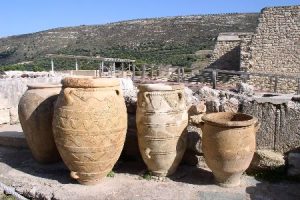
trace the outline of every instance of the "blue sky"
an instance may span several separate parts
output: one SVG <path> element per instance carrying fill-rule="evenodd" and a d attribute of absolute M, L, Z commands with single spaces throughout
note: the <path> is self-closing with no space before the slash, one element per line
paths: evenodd
<path fill-rule="evenodd" d="M 259 12 L 263 7 L 270 6 L 300 5 L 300 0 L 213 0 L 101 0 L 14 0 L 2 0 L 0 6 L 0 37 L 35 32 L 52 28 L 68 26 L 103 24 L 110 22 L 121 21 L 131 19 L 159 17 L 199 14 L 226 13 L 236 12 L 240 13 L 247 12 Z"/>

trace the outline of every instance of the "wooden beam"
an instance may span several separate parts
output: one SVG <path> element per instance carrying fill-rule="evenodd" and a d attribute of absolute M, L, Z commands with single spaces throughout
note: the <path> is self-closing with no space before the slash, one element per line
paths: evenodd
<path fill-rule="evenodd" d="M 50 58 L 61 58 L 80 59 L 94 60 L 98 60 L 108 62 L 135 62 L 135 60 L 128 59 L 114 58 L 98 57 L 81 56 L 71 55 L 55 54 L 48 54 L 46 55 L 45 56 L 45 57 Z"/>

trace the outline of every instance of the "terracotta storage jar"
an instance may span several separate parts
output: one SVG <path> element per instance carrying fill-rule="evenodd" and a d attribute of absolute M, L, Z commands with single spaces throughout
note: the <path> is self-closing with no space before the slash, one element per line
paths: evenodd
<path fill-rule="evenodd" d="M 143 84 L 139 86 L 136 119 L 138 134 L 138 142 L 141 155 L 149 170 L 156 176 L 166 176 L 174 173 L 182 158 L 186 147 L 186 129 L 188 122 L 188 117 L 186 104 L 185 100 L 184 89 L 183 85 L 174 85 L 172 86 L 160 84 Z"/>
<path fill-rule="evenodd" d="M 256 132 L 259 127 L 257 118 L 246 114 L 225 112 L 220 112 L 218 113 L 212 113 L 205 115 L 202 119 L 204 123 L 201 128 L 203 132 L 202 141 L 202 148 L 207 165 L 212 171 L 218 185 L 225 187 L 232 187 L 240 185 L 240 179 L 242 174 L 249 166 L 254 154 L 256 147 Z"/>
<path fill-rule="evenodd" d="M 54 138 L 61 156 L 66 165 L 71 171 L 71 177 L 77 180 L 82 184 L 95 184 L 108 174 L 112 169 L 119 157 L 124 144 L 127 127 L 127 115 L 125 103 L 120 86 L 119 80 L 115 79 L 75 77 L 69 77 L 62 80 L 63 88 L 59 96 L 55 107 L 53 123 Z"/>
<path fill-rule="evenodd" d="M 59 161 L 60 157 L 55 144 L 53 136 L 52 127 L 52 121 L 54 105 L 55 102 L 61 89 L 61 85 L 55 84 L 31 84 L 33 85 L 28 85 L 28 89 L 21 98 L 19 102 L 18 108 L 18 112 L 19 118 L 26 140 L 34 158 L 41 163 L 49 163 Z"/>

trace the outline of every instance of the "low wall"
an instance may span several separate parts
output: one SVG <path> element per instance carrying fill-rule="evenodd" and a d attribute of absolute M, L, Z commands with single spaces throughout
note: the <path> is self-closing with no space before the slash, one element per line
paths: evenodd
<path fill-rule="evenodd" d="M 278 96 L 279 97 L 259 98 L 255 98 L 250 101 L 246 101 L 242 102 L 240 111 L 244 113 L 252 115 L 257 117 L 261 123 L 261 127 L 257 134 L 257 149 L 270 149 L 278 152 L 285 153 L 295 149 L 300 146 L 300 102 L 292 97 Z"/>

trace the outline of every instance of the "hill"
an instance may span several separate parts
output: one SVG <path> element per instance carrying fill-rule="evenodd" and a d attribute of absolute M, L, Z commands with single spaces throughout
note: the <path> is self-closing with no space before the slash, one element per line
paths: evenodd
<path fill-rule="evenodd" d="M 98 55 L 110 57 L 115 57 L 135 59 L 140 63 L 146 63 L 169 64 L 183 66 L 189 66 L 199 58 L 195 53 L 199 50 L 213 49 L 216 38 L 220 32 L 249 32 L 254 31 L 257 25 L 258 13 L 234 14 L 204 15 L 200 15 L 176 17 L 130 20 L 102 25 L 84 25 L 73 27 L 57 28 L 34 33 L 0 38 L 0 66 L 10 65 L 22 62 L 49 67 L 49 63 L 43 56 L 48 53 L 55 53 L 81 55 L 93 56 Z M 61 60 L 60 66 L 64 68 L 68 65 Z"/>

